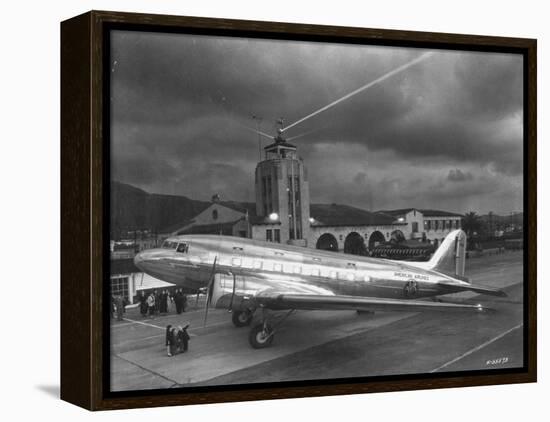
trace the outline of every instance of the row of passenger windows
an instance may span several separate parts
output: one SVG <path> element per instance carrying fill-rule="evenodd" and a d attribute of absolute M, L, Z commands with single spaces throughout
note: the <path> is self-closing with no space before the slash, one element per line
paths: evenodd
<path fill-rule="evenodd" d="M 257 260 L 250 258 L 233 257 L 231 260 L 231 267 L 237 267 L 250 268 L 260 270 L 279 272 L 290 274 L 297 274 L 353 281 L 358 280 L 370 281 L 370 277 L 366 274 L 361 272 L 343 271 L 339 271 L 325 267 L 321 267 L 308 265 L 289 263 L 285 263 Z"/>

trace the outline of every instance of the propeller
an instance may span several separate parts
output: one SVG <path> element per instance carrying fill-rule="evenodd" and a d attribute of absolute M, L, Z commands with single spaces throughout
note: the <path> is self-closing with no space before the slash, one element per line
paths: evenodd
<path fill-rule="evenodd" d="M 205 310 L 204 317 L 204 324 L 202 325 L 206 326 L 207 318 L 208 314 L 208 310 L 210 303 L 212 295 L 213 286 L 214 284 L 216 271 L 217 255 L 216 255 L 214 259 L 213 265 L 208 284 L 206 294 Z"/>

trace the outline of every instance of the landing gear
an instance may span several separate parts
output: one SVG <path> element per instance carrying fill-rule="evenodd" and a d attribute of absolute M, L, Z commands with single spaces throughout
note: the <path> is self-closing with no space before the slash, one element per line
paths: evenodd
<path fill-rule="evenodd" d="M 249 343 L 253 348 L 258 349 L 268 347 L 272 344 L 275 332 L 289 316 L 295 312 L 294 308 L 290 310 L 281 318 L 280 318 L 272 325 L 268 322 L 273 320 L 269 314 L 268 309 L 262 307 L 262 322 L 253 326 L 249 334 Z"/>
<path fill-rule="evenodd" d="M 233 311 L 232 314 L 232 320 L 233 324 L 237 327 L 242 327 L 250 325 L 251 322 L 253 318 L 253 314 L 250 310 L 247 310 L 243 311 Z"/>
<path fill-rule="evenodd" d="M 272 327 L 266 322 L 255 325 L 252 329 L 249 334 L 249 342 L 252 347 L 256 349 L 266 348 L 270 346 L 273 340 L 274 336 L 274 332 Z"/>

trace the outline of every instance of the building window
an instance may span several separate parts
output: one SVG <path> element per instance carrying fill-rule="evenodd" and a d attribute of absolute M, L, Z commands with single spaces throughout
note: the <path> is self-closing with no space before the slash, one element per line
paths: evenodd
<path fill-rule="evenodd" d="M 280 229 L 276 229 L 272 230 L 274 231 L 274 241 L 278 243 L 280 243 L 281 239 L 280 238 Z"/>
<path fill-rule="evenodd" d="M 247 237 L 246 232 L 247 231 L 241 230 L 239 232 L 239 236 L 245 238 Z"/>
<path fill-rule="evenodd" d="M 412 222 L 412 232 L 414 233 L 418 233 L 418 222 Z"/>
<path fill-rule="evenodd" d="M 301 239 L 302 224 L 301 219 L 300 182 L 299 176 L 288 176 L 287 186 L 289 218 L 289 239 Z"/>
<path fill-rule="evenodd" d="M 115 296 L 120 295 L 124 298 L 128 298 L 128 293 L 129 277 L 113 277 L 115 278 L 111 278 L 111 295 Z"/>
<path fill-rule="evenodd" d="M 271 229 L 267 229 L 266 232 L 266 241 L 271 242 L 273 241 L 273 233 Z"/>
<path fill-rule="evenodd" d="M 212 218 L 213 220 L 217 220 L 218 218 L 218 210 L 216 209 L 215 208 L 212 212 Z"/>

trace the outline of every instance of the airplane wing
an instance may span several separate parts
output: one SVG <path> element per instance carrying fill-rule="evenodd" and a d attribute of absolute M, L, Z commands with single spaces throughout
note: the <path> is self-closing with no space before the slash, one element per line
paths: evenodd
<path fill-rule="evenodd" d="M 255 296 L 254 300 L 261 305 L 267 308 L 277 310 L 289 309 L 306 310 L 353 310 L 376 311 L 403 311 L 407 312 L 424 311 L 484 311 L 489 310 L 479 305 L 452 303 L 436 302 L 416 300 L 392 299 L 356 296 L 301 294 L 283 293 L 270 290 L 264 292 L 260 292 Z"/>

